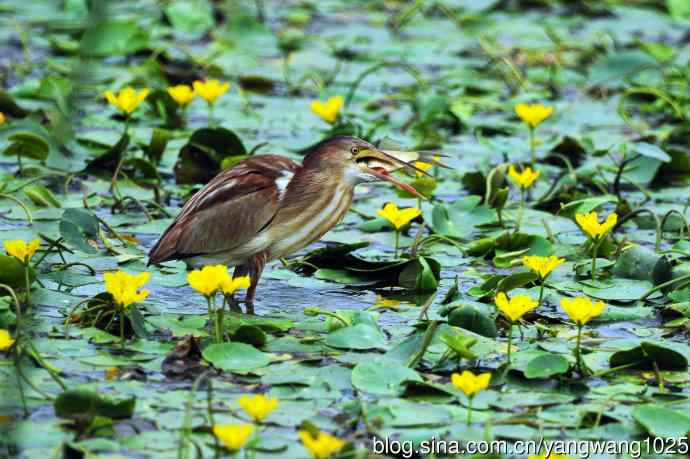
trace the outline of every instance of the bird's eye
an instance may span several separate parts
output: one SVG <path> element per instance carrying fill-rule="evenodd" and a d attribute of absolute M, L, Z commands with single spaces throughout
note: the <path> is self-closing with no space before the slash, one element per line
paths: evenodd
<path fill-rule="evenodd" d="M 359 147 L 355 146 L 354 146 L 352 147 L 351 148 L 351 152 L 353 155 L 357 155 L 355 154 L 359 153 Z"/>

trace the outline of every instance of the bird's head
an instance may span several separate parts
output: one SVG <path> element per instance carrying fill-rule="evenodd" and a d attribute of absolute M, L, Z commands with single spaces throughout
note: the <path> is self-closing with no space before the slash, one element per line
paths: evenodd
<path fill-rule="evenodd" d="M 427 199 L 411 186 L 395 178 L 391 173 L 400 169 L 407 168 L 419 170 L 411 164 L 377 148 L 373 144 L 352 136 L 337 136 L 320 143 L 310 149 L 303 160 L 304 167 L 327 171 L 330 174 L 354 185 L 359 183 L 381 181 L 387 181 L 404 190 L 422 199 Z"/>

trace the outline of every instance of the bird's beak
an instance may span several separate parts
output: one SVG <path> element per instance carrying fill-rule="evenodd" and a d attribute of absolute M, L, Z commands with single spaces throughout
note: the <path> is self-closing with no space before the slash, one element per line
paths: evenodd
<path fill-rule="evenodd" d="M 391 175 L 392 172 L 404 168 L 411 168 L 427 175 L 427 173 L 406 162 L 380 150 L 364 149 L 355 156 L 355 160 L 362 170 L 366 173 L 380 180 L 389 182 L 421 199 L 428 199 L 407 183 L 403 182 Z"/>

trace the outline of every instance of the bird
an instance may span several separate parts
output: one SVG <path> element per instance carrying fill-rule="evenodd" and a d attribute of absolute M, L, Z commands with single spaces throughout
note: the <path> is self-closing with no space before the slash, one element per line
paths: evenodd
<path fill-rule="evenodd" d="M 180 212 L 149 252 L 148 264 L 156 265 L 173 260 L 182 260 L 191 268 L 214 264 L 235 266 L 233 277 L 249 275 L 250 283 L 244 301 L 247 313 L 252 313 L 257 285 L 267 262 L 286 257 L 318 240 L 343 219 L 351 205 L 355 188 L 358 184 L 381 181 L 387 181 L 419 198 L 426 199 L 410 185 L 392 176 L 391 172 L 402 169 L 413 169 L 426 174 L 410 162 L 400 158 L 408 152 L 382 150 L 364 140 L 355 137 L 339 135 L 320 142 L 306 151 L 301 164 L 286 157 L 273 154 L 254 155 L 219 173 L 185 203 Z"/>

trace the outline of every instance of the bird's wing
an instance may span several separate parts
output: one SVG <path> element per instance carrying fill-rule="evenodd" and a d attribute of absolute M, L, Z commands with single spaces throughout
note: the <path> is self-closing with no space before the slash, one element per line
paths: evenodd
<path fill-rule="evenodd" d="M 276 155 L 262 155 L 252 157 L 217 175 L 185 204 L 180 213 L 163 234 L 149 254 L 149 264 L 160 263 L 164 261 L 227 252 L 246 243 L 270 224 L 280 205 L 280 195 L 285 186 L 280 180 L 288 180 L 300 166 L 290 159 Z"/>

